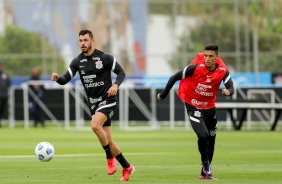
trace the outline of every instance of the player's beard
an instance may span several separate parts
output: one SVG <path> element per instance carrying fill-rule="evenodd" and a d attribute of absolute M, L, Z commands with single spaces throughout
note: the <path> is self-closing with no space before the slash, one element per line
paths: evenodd
<path fill-rule="evenodd" d="M 92 48 L 92 47 L 91 43 L 89 47 L 86 47 L 86 50 L 82 50 L 84 48 L 81 48 L 82 52 L 84 53 L 88 53 Z"/>

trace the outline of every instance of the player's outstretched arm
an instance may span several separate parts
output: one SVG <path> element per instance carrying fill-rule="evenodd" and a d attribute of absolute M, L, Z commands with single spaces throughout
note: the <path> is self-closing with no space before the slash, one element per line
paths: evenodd
<path fill-rule="evenodd" d="M 56 81 L 58 84 L 63 85 L 67 84 L 72 78 L 73 75 L 70 75 L 69 69 L 64 75 L 60 75 L 57 73 L 52 73 L 51 78 L 52 81 Z"/>
<path fill-rule="evenodd" d="M 161 93 L 157 95 L 157 98 L 159 101 L 165 99 L 171 89 L 175 83 L 176 81 L 181 80 L 182 75 L 182 71 L 180 71 L 175 74 L 171 76 L 166 85 L 163 91 L 162 93 L 161 91 Z"/>

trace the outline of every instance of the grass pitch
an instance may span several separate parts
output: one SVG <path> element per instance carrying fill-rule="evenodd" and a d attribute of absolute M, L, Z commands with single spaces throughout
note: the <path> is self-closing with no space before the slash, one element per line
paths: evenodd
<path fill-rule="evenodd" d="M 164 184 L 199 183 L 244 183 L 248 184 L 253 183 L 282 183 L 282 135 L 281 131 L 269 132 L 271 131 L 227 131 L 219 130 L 217 134 L 216 148 L 213 163 L 212 162 L 213 175 L 220 180 L 214 181 L 202 181 L 198 179 L 201 167 L 200 162 L 200 155 L 198 152 L 196 135 L 192 130 L 174 131 L 163 130 L 155 131 L 127 131 L 113 130 L 113 138 L 123 152 L 127 160 L 135 166 L 136 172 L 131 175 L 129 183 L 148 184 L 156 184 L 160 183 Z M 100 145 L 96 136 L 90 130 L 86 131 L 64 130 L 51 127 L 25 130 L 21 128 L 12 129 L 4 128 L 0 128 L 0 183 L 17 184 L 48 184 L 57 184 L 120 183 L 121 173 L 121 166 L 117 163 L 118 169 L 115 175 L 108 176 L 106 172 L 106 163 L 104 151 Z M 53 144 L 55 148 L 55 157 L 49 162 L 41 162 L 35 158 L 34 151 L 36 145 L 43 141 L 47 141 Z"/>

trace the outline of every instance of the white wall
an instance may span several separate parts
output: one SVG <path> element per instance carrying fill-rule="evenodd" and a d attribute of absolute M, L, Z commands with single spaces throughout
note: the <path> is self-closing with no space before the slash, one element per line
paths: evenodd
<path fill-rule="evenodd" d="M 147 49 L 146 54 L 147 52 L 146 74 L 151 76 L 156 75 L 160 76 L 165 75 L 170 75 L 175 72 L 170 67 L 168 63 L 172 53 L 174 53 L 178 44 L 179 40 L 179 36 L 183 34 L 185 31 L 189 31 L 189 28 L 196 25 L 196 18 L 192 17 L 186 17 L 180 16 L 176 17 L 176 21 L 174 27 L 172 24 L 171 18 L 167 16 L 161 15 L 153 15 L 149 17 L 147 31 Z"/>

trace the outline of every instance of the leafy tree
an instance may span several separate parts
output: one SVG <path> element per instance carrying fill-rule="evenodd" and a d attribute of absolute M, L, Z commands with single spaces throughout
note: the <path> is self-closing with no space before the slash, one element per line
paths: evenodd
<path fill-rule="evenodd" d="M 265 1 L 262 3 L 254 3 L 247 5 L 250 13 L 249 22 L 251 22 L 250 27 L 257 30 L 258 34 L 258 49 L 260 53 L 259 56 L 259 62 L 260 66 L 259 67 L 260 71 L 266 71 L 277 72 L 281 73 L 282 62 L 281 61 L 282 57 L 281 53 L 282 45 L 282 29 L 281 10 L 282 2 L 276 1 Z"/>
<path fill-rule="evenodd" d="M 202 51 L 205 44 L 212 43 L 219 44 L 220 54 L 225 53 L 221 56 L 226 63 L 237 72 L 244 71 L 244 67 L 238 67 L 237 62 L 238 57 L 234 54 L 236 50 L 235 37 L 236 31 L 234 24 L 235 15 L 234 14 L 234 3 L 221 4 L 211 3 L 198 6 L 197 13 L 198 11 L 197 17 L 199 20 L 198 26 L 192 29 L 190 33 L 185 33 L 179 38 L 180 42 L 176 52 L 169 61 L 172 67 L 177 70 L 182 69 L 191 60 L 195 57 L 195 53 Z M 248 19 L 249 25 L 244 25 L 244 5 L 239 3 L 239 23 L 236 28 L 239 30 L 239 38 L 241 57 L 239 57 L 239 61 L 240 66 L 243 66 L 249 63 L 252 70 L 253 66 L 253 31 L 257 29 L 259 53 L 259 70 L 264 71 L 279 72 L 282 65 L 281 59 L 281 54 L 277 53 L 282 49 L 281 41 L 282 41 L 281 37 L 282 23 L 280 16 L 279 6 L 270 6 L 270 2 L 266 1 L 262 3 L 250 3 L 246 5 L 249 13 Z M 244 44 L 245 40 L 245 26 L 249 26 L 249 30 L 248 34 L 250 46 L 250 57 L 245 59 L 244 54 L 246 48 Z M 196 5 L 189 5 L 193 13 Z M 184 52 L 184 56 L 180 54 Z M 280 8 L 282 4 L 280 3 Z"/>
<path fill-rule="evenodd" d="M 15 76 L 30 75 L 31 69 L 33 67 L 38 67 L 42 74 L 43 70 L 51 72 L 54 68 L 53 64 L 54 59 L 53 55 L 55 55 L 56 63 L 56 71 L 61 72 L 65 72 L 65 64 L 62 58 L 58 57 L 58 49 L 49 44 L 48 42 L 42 35 L 28 32 L 18 27 L 14 26 L 7 26 L 5 31 L 5 35 L 2 37 L 0 37 L 0 50 L 1 60 L 5 60 L 5 71 L 11 76 Z M 46 57 L 46 67 L 43 63 L 42 58 L 43 53 Z M 42 49 L 44 46 L 44 54 Z"/>

